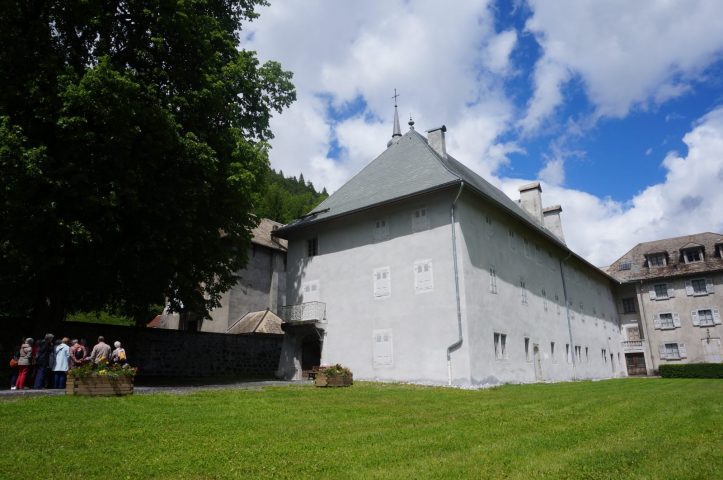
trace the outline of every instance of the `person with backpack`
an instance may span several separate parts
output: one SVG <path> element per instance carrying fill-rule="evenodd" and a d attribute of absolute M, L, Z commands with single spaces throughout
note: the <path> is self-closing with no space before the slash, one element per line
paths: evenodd
<path fill-rule="evenodd" d="M 85 346 L 76 339 L 71 340 L 71 345 L 69 353 L 70 359 L 70 368 L 75 368 L 80 367 L 84 363 L 87 356 L 87 350 Z"/>
<path fill-rule="evenodd" d="M 121 346 L 121 341 L 115 341 L 114 344 L 115 349 L 113 351 L 111 357 L 112 363 L 121 365 L 122 366 L 127 364 L 127 358 L 125 350 Z"/>
<path fill-rule="evenodd" d="M 107 344 L 106 344 L 103 336 L 98 336 L 98 342 L 93 348 L 90 355 L 89 360 L 93 362 L 94 366 L 103 361 L 109 362 L 111 354 L 111 347 Z"/>

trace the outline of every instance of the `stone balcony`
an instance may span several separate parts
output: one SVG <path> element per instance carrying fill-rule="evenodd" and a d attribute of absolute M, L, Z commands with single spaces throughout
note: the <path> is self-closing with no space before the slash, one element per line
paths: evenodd
<path fill-rule="evenodd" d="M 279 310 L 279 315 L 285 324 L 326 324 L 326 303 L 313 301 L 299 304 L 282 306 Z"/>
<path fill-rule="evenodd" d="M 645 352 L 644 340 L 630 340 L 626 341 L 621 341 L 624 352 L 629 353 Z"/>

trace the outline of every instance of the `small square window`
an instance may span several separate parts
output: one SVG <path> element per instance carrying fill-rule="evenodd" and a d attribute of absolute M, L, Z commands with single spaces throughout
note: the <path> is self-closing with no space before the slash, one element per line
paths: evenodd
<path fill-rule="evenodd" d="M 702 261 L 703 257 L 702 252 L 700 248 L 691 248 L 693 249 L 684 250 L 683 252 L 685 263 L 691 263 L 698 262 Z"/>
<path fill-rule="evenodd" d="M 630 313 L 634 313 L 636 312 L 635 303 L 635 299 L 634 297 L 631 297 L 627 298 L 623 298 L 622 303 L 623 309 L 623 313 L 627 314 Z"/>
<path fill-rule="evenodd" d="M 672 313 L 661 313 L 659 316 L 661 329 L 671 329 L 675 328 L 674 324 L 673 315 Z"/>
<path fill-rule="evenodd" d="M 666 265 L 666 261 L 665 254 L 663 253 L 656 253 L 658 254 L 653 254 L 648 256 L 648 263 L 650 267 L 661 267 Z"/>
<path fill-rule="evenodd" d="M 678 344 L 676 343 L 669 343 L 665 344 L 665 352 L 666 358 L 671 359 L 676 359 L 680 358 L 680 354 Z"/>

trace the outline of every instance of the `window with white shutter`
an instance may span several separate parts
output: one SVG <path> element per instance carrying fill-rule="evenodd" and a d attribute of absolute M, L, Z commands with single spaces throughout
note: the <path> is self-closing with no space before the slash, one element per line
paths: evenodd
<path fill-rule="evenodd" d="M 428 212 L 426 207 L 422 207 L 415 210 L 412 215 L 412 231 L 416 232 L 428 229 L 429 225 Z"/>
<path fill-rule="evenodd" d="M 374 270 L 373 273 L 373 292 L 375 298 L 383 298 L 391 296 L 391 276 L 390 267 L 382 267 Z"/>
<path fill-rule="evenodd" d="M 302 285 L 303 302 L 320 301 L 320 282 L 317 280 L 303 282 Z"/>
<path fill-rule="evenodd" d="M 422 260 L 414 262 L 414 281 L 415 293 L 421 293 L 428 292 L 433 290 L 433 276 L 432 259 Z"/>
<path fill-rule="evenodd" d="M 660 284 L 656 284 L 652 287 L 654 290 L 654 298 L 658 300 L 665 299 L 669 298 L 668 291 L 668 286 L 665 282 Z M 653 298 L 652 295 L 651 298 Z"/>
<path fill-rule="evenodd" d="M 721 324 L 720 312 L 719 309 L 699 309 L 699 310 L 691 312 L 691 314 L 693 321 L 693 325 L 696 326 L 706 327 L 713 326 L 717 324 Z"/>
<path fill-rule="evenodd" d="M 689 296 L 699 296 L 708 295 L 709 293 L 713 293 L 713 285 L 711 279 L 699 278 L 697 279 L 687 280 L 685 281 L 686 289 L 686 294 Z M 710 288 L 708 285 L 710 282 Z"/>
<path fill-rule="evenodd" d="M 392 329 L 379 329 L 377 330 L 373 330 L 373 361 L 374 367 L 390 366 L 393 365 L 393 352 Z"/>

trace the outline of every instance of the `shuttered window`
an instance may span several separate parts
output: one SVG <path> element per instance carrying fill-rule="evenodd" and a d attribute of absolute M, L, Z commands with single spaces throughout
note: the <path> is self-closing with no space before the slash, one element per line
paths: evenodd
<path fill-rule="evenodd" d="M 375 367 L 388 366 L 393 365 L 393 352 L 392 329 L 381 329 L 377 330 L 373 330 L 373 363 Z"/>
<path fill-rule="evenodd" d="M 391 273 L 389 267 L 382 267 L 374 270 L 373 273 L 373 292 L 375 298 L 383 298 L 391 296 Z"/>
<path fill-rule="evenodd" d="M 419 260 L 414 263 L 414 281 L 415 293 L 421 293 L 428 292 L 433 290 L 433 276 L 432 259 L 428 260 Z"/>
<path fill-rule="evenodd" d="M 426 207 L 422 207 L 415 210 L 412 215 L 412 230 L 416 232 L 428 229 L 429 227 L 429 222 L 427 209 Z"/>

